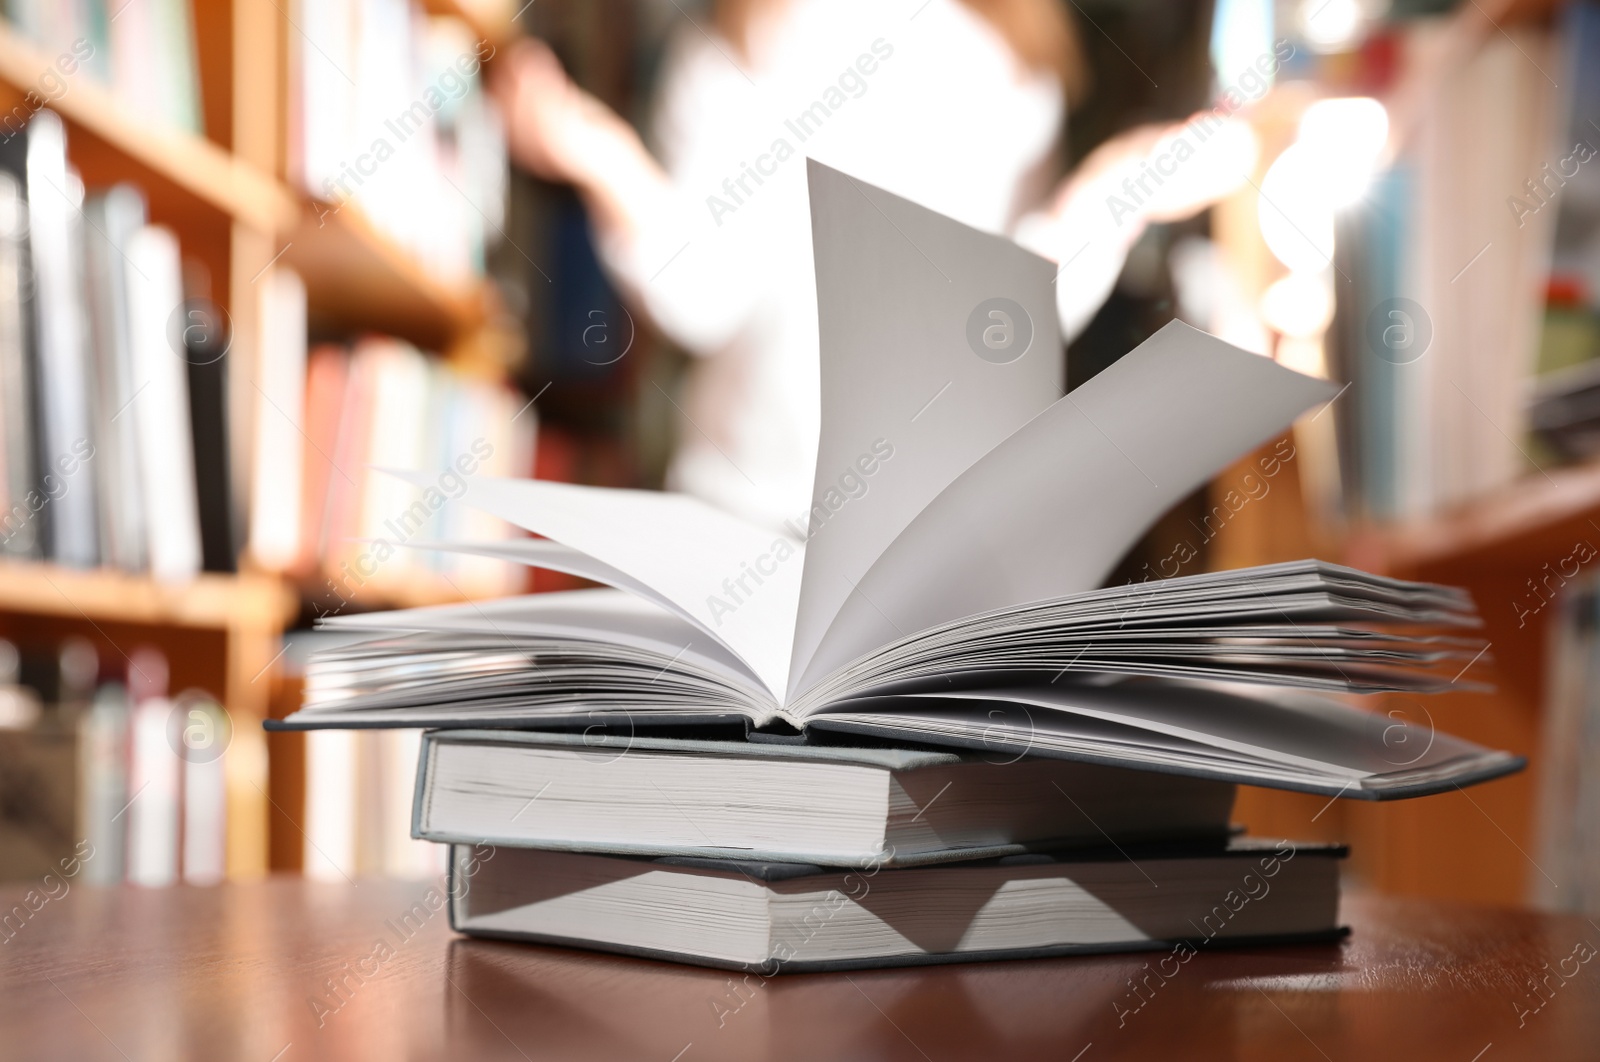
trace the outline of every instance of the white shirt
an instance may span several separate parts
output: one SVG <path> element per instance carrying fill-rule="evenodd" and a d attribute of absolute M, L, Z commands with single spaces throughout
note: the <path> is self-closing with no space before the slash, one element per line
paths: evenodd
<path fill-rule="evenodd" d="M 982 230 L 1015 233 L 1032 249 L 1062 260 L 1079 251 L 1057 283 L 1065 335 L 1078 331 L 1108 294 L 1123 261 L 1125 239 L 1085 240 L 1024 211 L 1048 191 L 1064 109 L 1061 87 L 1052 75 L 1024 68 L 992 25 L 955 0 L 910 0 L 890 5 L 852 0 L 788 0 L 752 27 L 748 60 L 723 41 L 691 28 L 678 38 L 665 61 L 654 140 L 674 190 L 631 238 L 602 242 L 606 266 L 666 335 L 698 357 L 680 407 L 680 442 L 667 483 L 752 520 L 775 525 L 810 505 L 820 420 L 817 310 L 804 160 L 807 156 Z M 1103 207 L 1084 223 L 1104 226 Z"/>

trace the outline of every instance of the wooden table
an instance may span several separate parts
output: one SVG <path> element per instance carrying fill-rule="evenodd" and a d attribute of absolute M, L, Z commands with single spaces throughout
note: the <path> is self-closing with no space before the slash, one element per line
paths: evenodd
<path fill-rule="evenodd" d="M 1445 1059 L 1460 1061 L 1600 1059 L 1600 960 L 1600 926 L 1582 918 L 1367 897 L 1346 900 L 1343 913 L 1355 932 L 1344 945 L 1201 953 L 1140 1003 L 1128 984 L 1156 955 L 1114 956 L 833 974 L 790 975 L 744 985 L 728 973 L 566 950 L 461 939 L 450 932 L 443 913 L 401 921 L 430 888 L 428 883 L 312 884 L 289 879 L 216 888 L 96 889 L 77 885 L 1 933 L 0 1059 L 182 1059 L 290 1062 L 316 1058 L 427 1059 L 614 1059 L 692 1062 L 711 1059 L 1044 1059 L 1088 1062 L 1127 1057 L 1290 1060 Z M 22 900 L 24 889 L 0 889 L 0 913 Z"/>

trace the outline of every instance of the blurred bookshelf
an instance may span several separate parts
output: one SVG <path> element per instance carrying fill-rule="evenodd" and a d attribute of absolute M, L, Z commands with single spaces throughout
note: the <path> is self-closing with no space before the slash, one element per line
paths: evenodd
<path fill-rule="evenodd" d="M 0 561 L 0 638 L 23 649 L 24 663 L 64 645 L 93 647 L 102 674 L 120 674 L 132 698 L 141 652 L 156 651 L 170 670 L 169 689 L 204 691 L 232 720 L 226 755 L 226 877 L 249 878 L 300 862 L 289 853 L 303 840 L 304 754 L 299 736 L 265 737 L 259 722 L 295 707 L 284 700 L 289 632 L 327 611 L 455 602 L 523 589 L 521 572 L 476 572 L 477 578 L 396 562 L 387 577 L 335 586 L 334 550 L 324 541 L 284 558 L 261 548 L 251 514 L 274 501 L 256 488 L 263 447 L 258 421 L 303 383 L 306 357 L 285 377 L 272 327 L 288 290 L 289 319 L 305 321 L 299 343 L 330 348 L 325 359 L 371 368 L 369 406 L 393 398 L 393 379 L 403 377 L 420 416 L 464 420 L 486 411 L 507 422 L 524 404 L 508 374 L 504 323 L 491 320 L 499 305 L 481 262 L 442 269 L 434 256 L 395 238 L 358 198 L 332 200 L 296 173 L 296 137 L 305 135 L 295 105 L 307 51 L 321 52 L 295 24 L 311 9 L 267 0 L 155 0 L 112 28 L 69 27 L 86 35 L 48 39 L 49 29 L 0 20 L 0 115 L 8 135 L 46 109 L 61 119 L 68 170 L 91 200 L 114 185 L 131 185 L 142 198 L 148 224 L 169 229 L 183 258 L 185 307 L 198 290 L 226 323 L 228 375 L 221 394 L 234 550 L 223 570 L 194 570 L 180 576 L 83 564 L 12 557 Z M 154 7 L 187 17 L 188 40 L 158 40 L 193 57 L 189 106 L 165 113 L 106 73 L 116 34 Z M 444 39 L 507 44 L 514 32 L 510 5 L 466 0 L 428 0 L 427 4 L 398 5 L 405 31 L 421 41 L 445 26 Z M 533 414 L 497 442 L 496 474 L 530 473 Z M 347 507 L 395 497 L 368 483 L 366 450 L 345 448 Z M 66 726 L 86 718 L 87 702 L 61 714 Z M 298 412 L 292 419 L 297 455 L 306 436 Z M 196 436 L 196 467 L 211 457 Z M 91 50 L 97 67 L 67 59 Z M 0 865 L 0 872 L 28 876 L 31 868 Z M 411 98 L 382 101 L 398 113 Z M 418 450 L 418 461 L 433 463 L 438 454 Z M 461 408 L 440 406 L 442 392 Z M 191 291 L 191 271 L 205 283 Z"/>
<path fill-rule="evenodd" d="M 1550 778 L 1564 752 L 1553 725 L 1553 653 L 1564 608 L 1541 606 L 1532 589 L 1581 542 L 1600 543 L 1600 454 L 1554 460 L 1528 432 L 1524 396 L 1538 368 L 1545 284 L 1553 268 L 1550 237 L 1508 215 L 1505 202 L 1567 136 L 1558 123 L 1585 111 L 1573 88 L 1578 7 L 1558 0 L 1488 0 L 1406 22 L 1353 53 L 1321 60 L 1328 75 L 1309 92 L 1276 92 L 1264 102 L 1262 159 L 1251 185 L 1214 212 L 1213 235 L 1253 305 L 1287 272 L 1261 235 L 1267 165 L 1291 144 L 1300 115 L 1319 97 L 1374 96 L 1388 109 L 1388 137 L 1376 190 L 1340 225 L 1327 273 L 1336 306 L 1330 323 L 1303 344 L 1272 331 L 1278 359 L 1293 364 L 1314 350 L 1325 374 L 1354 388 L 1278 443 L 1298 454 L 1268 493 L 1232 513 L 1212 544 L 1209 565 L 1221 569 L 1314 555 L 1386 575 L 1461 585 L 1474 594 L 1484 618 L 1493 692 L 1451 691 L 1424 700 L 1387 694 L 1371 707 L 1394 721 L 1398 757 L 1439 729 L 1529 757 L 1528 771 L 1470 790 L 1392 804 L 1340 801 L 1245 787 L 1235 815 L 1253 829 L 1348 841 L 1355 880 L 1384 892 L 1499 903 L 1564 902 L 1553 879 Z M 1402 292 L 1424 299 L 1436 330 L 1424 370 L 1373 358 L 1362 343 L 1371 306 Z M 1230 511 L 1225 498 L 1259 467 L 1251 457 L 1214 481 L 1204 505 Z M 1462 88 L 1492 80 L 1500 103 L 1486 108 Z M 1369 279 L 1387 269 L 1402 275 L 1401 288 L 1385 291 Z M 1492 154 L 1506 169 L 1473 174 Z"/>

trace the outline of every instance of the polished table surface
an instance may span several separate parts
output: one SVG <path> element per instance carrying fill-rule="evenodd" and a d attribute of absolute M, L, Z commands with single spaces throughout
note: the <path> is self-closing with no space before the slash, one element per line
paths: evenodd
<path fill-rule="evenodd" d="M 98 889 L 76 885 L 0 933 L 0 1059 L 229 1059 L 288 1062 L 319 1058 L 568 1060 L 857 1059 L 927 1060 L 1156 1058 L 1549 1060 L 1600 1059 L 1600 928 L 1585 918 L 1367 897 L 1345 898 L 1341 914 L 1355 931 L 1345 944 L 1202 952 L 1136 995 L 1130 987 L 1160 956 L 1141 954 L 759 978 L 574 950 L 466 940 L 451 933 L 443 912 L 402 920 L 440 884 L 376 881 L 331 885 L 287 879 L 212 888 Z M 23 901 L 26 889 L 0 888 L 0 914 Z"/>

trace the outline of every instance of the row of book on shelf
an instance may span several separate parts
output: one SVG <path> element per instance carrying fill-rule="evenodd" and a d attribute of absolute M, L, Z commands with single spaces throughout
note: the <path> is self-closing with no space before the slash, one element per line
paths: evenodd
<path fill-rule="evenodd" d="M 0 639 L 0 776 L 6 780 L 0 807 L 0 880 L 36 879 L 48 871 L 62 876 L 67 860 L 75 858 L 81 870 L 70 875 L 85 883 L 211 884 L 225 877 L 227 787 L 224 762 L 231 738 L 230 719 L 212 695 L 198 690 L 169 691 L 167 659 L 158 650 L 142 646 L 127 654 L 99 654 L 87 639 L 72 637 L 49 649 L 24 649 Z"/>
<path fill-rule="evenodd" d="M 1600 45 L 1600 6 L 1588 1 L 1568 4 L 1554 27 L 1526 24 L 1487 39 L 1470 55 L 1439 73 L 1424 134 L 1409 137 L 1393 166 L 1378 177 L 1359 205 L 1340 214 L 1331 267 L 1339 295 L 1327 342 L 1330 375 L 1352 386 L 1336 410 L 1339 441 L 1336 475 L 1317 477 L 1332 486 L 1313 499 L 1326 517 L 1387 520 L 1420 518 L 1499 488 L 1524 473 L 1600 454 L 1600 332 L 1595 326 L 1600 266 L 1592 235 L 1600 208 L 1600 80 L 1590 59 Z M 1445 20 L 1418 19 L 1404 24 L 1401 68 L 1428 64 L 1452 46 Z"/>
<path fill-rule="evenodd" d="M 414 729 L 362 731 L 327 730 L 307 735 L 305 749 L 302 872 L 312 880 L 341 881 L 368 876 L 417 879 L 436 877 L 446 869 L 444 847 L 412 837 L 412 802 L 422 730 Z"/>
<path fill-rule="evenodd" d="M 365 217 L 415 256 L 448 277 L 482 273 L 485 250 L 502 229 L 507 191 L 506 151 L 500 116 L 481 86 L 481 65 L 495 54 L 496 43 L 476 36 L 461 18 L 428 15 L 415 0 L 301 0 L 280 10 L 289 26 L 289 146 L 292 170 L 303 189 L 323 201 L 322 214 L 355 202 Z M 0 127 L 14 133 L 30 114 L 69 94 L 79 77 L 108 88 L 131 115 L 195 134 L 205 133 L 203 92 L 191 0 L 5 0 L 4 17 L 40 54 L 40 72 L 17 108 L 0 117 Z"/>
<path fill-rule="evenodd" d="M 473 379 L 395 339 L 367 337 L 349 349 L 323 344 L 308 359 L 306 293 L 296 273 L 271 267 L 251 285 L 261 323 L 255 371 L 231 355 L 228 316 L 213 303 L 204 267 L 185 259 L 172 231 L 149 223 L 144 198 L 129 184 L 87 193 L 67 160 L 66 132 L 58 116 L 46 109 L 0 146 L 0 554 L 85 568 L 103 564 L 176 582 L 202 571 L 234 571 L 246 542 L 260 566 L 322 577 L 328 596 L 347 601 L 375 578 L 391 582 L 430 564 L 466 592 L 493 593 L 509 584 L 505 566 L 476 557 L 438 563 L 403 547 L 406 542 L 465 531 L 494 536 L 497 522 L 450 505 L 468 477 L 524 472 L 532 461 L 535 413 L 498 381 Z M 439 471 L 433 489 L 418 489 L 374 471 L 373 464 Z M 231 422 L 243 371 L 254 408 L 253 439 Z"/>
<path fill-rule="evenodd" d="M 502 233 L 508 193 L 507 155 L 501 117 L 482 85 L 483 64 L 496 54 L 495 42 L 476 36 L 460 18 L 428 15 L 416 0 L 321 0 L 297 4 L 296 33 L 290 35 L 289 169 L 304 191 L 324 202 L 323 215 L 354 205 L 366 219 L 441 276 L 458 279 L 483 273 L 485 251 Z"/>
<path fill-rule="evenodd" d="M 439 580 L 448 596 L 490 596 L 521 588 L 526 570 L 494 559 L 416 549 L 423 543 L 477 535 L 504 539 L 511 531 L 506 523 L 458 502 L 473 479 L 531 474 L 537 422 L 531 403 L 501 382 L 470 377 L 398 340 L 370 336 L 350 346 L 320 344 L 311 351 L 300 392 L 284 397 L 300 418 L 294 431 L 279 419 L 280 446 L 262 448 L 257 482 L 269 494 L 260 498 L 252 554 L 260 564 L 293 572 L 331 609 L 339 611 L 424 576 Z M 382 469 L 423 469 L 431 479 L 421 488 L 385 473 Z"/>
<path fill-rule="evenodd" d="M 236 556 L 227 408 L 228 338 L 203 265 L 185 261 L 173 231 L 150 223 L 140 191 L 127 184 L 89 193 L 68 161 L 65 126 L 46 109 L 0 143 L 0 419 L 5 475 L 0 480 L 0 551 L 9 556 L 48 559 L 81 568 L 104 563 L 178 580 L 205 568 L 231 571 Z M 291 273 L 264 278 L 264 308 L 300 322 L 303 345 L 304 297 Z"/>
<path fill-rule="evenodd" d="M 1522 187 L 1508 205 L 1520 218 L 1535 220 L 1545 214 L 1553 226 L 1550 275 L 1544 291 L 1544 314 L 1540 326 L 1538 373 L 1531 390 L 1529 414 L 1537 448 L 1556 461 L 1578 461 L 1600 457 L 1600 251 L 1593 236 L 1600 221 L 1600 127 L 1600 74 L 1591 62 L 1573 63 L 1565 80 L 1568 104 L 1564 127 L 1551 163 Z M 1571 4 L 1563 16 L 1571 55 L 1593 57 L 1600 49 L 1600 5 L 1589 2 Z"/>
<path fill-rule="evenodd" d="M 27 92 L 24 107 L 36 108 L 71 93 L 74 80 L 83 77 L 111 90 L 130 112 L 191 133 L 205 132 L 195 31 L 189 0 L 6 0 L 4 17 L 49 60 Z M 15 113 L 0 118 L 7 131 L 14 131 Z"/>

